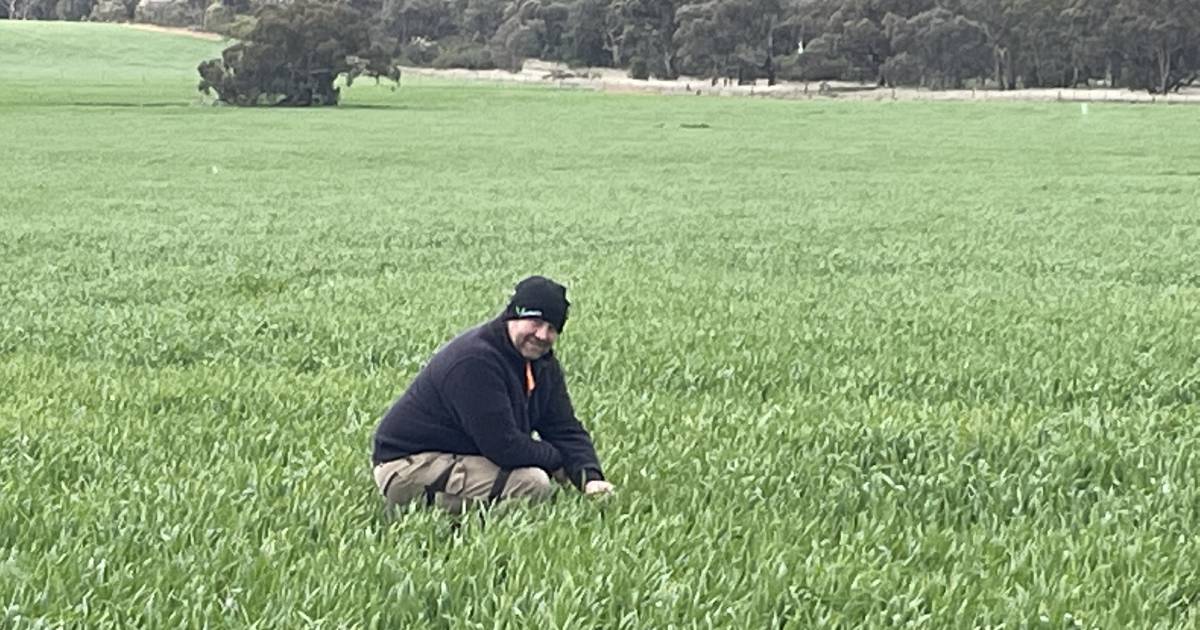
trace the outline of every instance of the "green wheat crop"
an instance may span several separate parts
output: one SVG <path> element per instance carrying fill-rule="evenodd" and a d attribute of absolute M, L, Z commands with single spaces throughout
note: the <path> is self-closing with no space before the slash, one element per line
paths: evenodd
<path fill-rule="evenodd" d="M 637 628 L 982 627 L 1178 628 L 1199 625 L 1200 560 L 1200 118 L 1193 108 L 1055 104 L 891 103 L 630 96 L 407 79 L 399 91 L 357 82 L 337 109 L 243 110 L 199 105 L 194 67 L 222 44 L 107 26 L 0 22 L 0 628 L 73 627 Z M 565 492 L 554 503 L 459 521 L 421 511 L 387 518 L 368 474 L 373 424 L 442 341 L 498 311 L 516 279 L 543 272 L 570 285 L 573 318 L 558 346 L 576 405 L 619 492 L 604 502 Z"/>

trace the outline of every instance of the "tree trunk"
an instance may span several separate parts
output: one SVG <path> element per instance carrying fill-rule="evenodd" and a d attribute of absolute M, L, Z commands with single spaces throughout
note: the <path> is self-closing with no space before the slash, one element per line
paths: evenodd
<path fill-rule="evenodd" d="M 673 62 L 675 47 L 673 39 L 675 29 L 673 4 L 663 4 L 659 17 L 658 31 L 659 35 L 659 45 L 661 46 L 666 74 L 666 78 L 673 79 L 678 76 Z"/>
<path fill-rule="evenodd" d="M 773 61 L 773 31 L 775 26 L 776 16 L 773 14 L 768 17 L 768 24 L 766 40 L 766 52 L 765 69 L 767 76 L 768 86 L 774 86 L 776 83 L 776 76 Z"/>
<path fill-rule="evenodd" d="M 620 50 L 620 44 L 616 37 L 612 32 L 606 31 L 605 33 L 606 45 L 605 49 L 610 52 L 612 61 L 612 66 L 619 69 L 621 65 Z"/>
<path fill-rule="evenodd" d="M 1157 59 L 1157 63 L 1159 75 L 1159 82 L 1158 93 L 1166 95 L 1170 87 L 1171 57 L 1171 53 L 1165 44 L 1161 44 L 1155 48 L 1155 55 Z"/>
<path fill-rule="evenodd" d="M 994 45 L 993 49 L 994 71 L 994 77 L 998 87 L 1002 90 L 1004 89 L 1004 85 L 1001 60 L 1002 53 L 1000 48 Z"/>

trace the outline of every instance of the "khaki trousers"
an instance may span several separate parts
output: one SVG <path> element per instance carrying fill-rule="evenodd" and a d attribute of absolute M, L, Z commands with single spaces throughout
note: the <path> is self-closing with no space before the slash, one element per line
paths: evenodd
<path fill-rule="evenodd" d="M 554 493 L 555 488 L 547 472 L 533 466 L 504 471 L 486 457 L 438 452 L 422 452 L 377 465 L 373 470 L 375 483 L 390 505 L 404 506 L 417 503 L 437 506 L 455 514 L 461 513 L 467 504 L 519 498 L 537 501 L 547 499 Z"/>

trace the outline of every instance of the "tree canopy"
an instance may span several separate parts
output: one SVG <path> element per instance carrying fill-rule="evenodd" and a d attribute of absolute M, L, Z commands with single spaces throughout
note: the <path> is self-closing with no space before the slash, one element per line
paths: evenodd
<path fill-rule="evenodd" d="M 221 58 L 202 62 L 198 69 L 202 79 L 198 88 L 205 93 L 216 92 L 222 102 L 244 106 L 263 105 L 305 106 L 337 104 L 341 90 L 333 85 L 339 77 L 345 77 L 348 85 L 358 76 L 388 77 L 398 82 L 400 73 L 391 63 L 391 53 L 371 40 L 367 21 L 361 11 L 347 3 L 316 0 L 295 0 L 291 5 L 267 5 L 259 10 L 255 24 L 242 41 L 224 50 Z"/>
<path fill-rule="evenodd" d="M 279 4 L 277 0 L 0 0 L 0 16 L 36 19 L 152 19 L 156 16 L 200 16 L 244 41 L 203 71 L 207 85 L 234 100 L 272 100 L 290 104 L 336 101 L 337 95 L 327 77 L 365 72 L 385 76 L 392 58 L 403 64 L 449 67 L 518 69 L 527 58 L 628 69 L 630 76 L 671 78 L 682 75 L 731 80 L 841 80 L 941 88 L 964 86 L 1004 89 L 1098 84 L 1164 93 L 1192 84 L 1200 75 L 1200 2 L 1194 0 L 308 0 Z M 179 3 L 179 11 L 149 10 L 163 3 Z M 250 82 L 263 86 L 251 98 Z M 255 26 L 254 15 L 271 26 Z M 289 44 L 278 38 L 286 30 Z"/>

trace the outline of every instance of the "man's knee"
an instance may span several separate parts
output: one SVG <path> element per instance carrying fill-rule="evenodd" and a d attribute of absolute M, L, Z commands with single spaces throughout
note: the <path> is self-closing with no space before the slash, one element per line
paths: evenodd
<path fill-rule="evenodd" d="M 554 492 L 555 488 L 548 474 L 540 468 L 534 467 L 524 467 L 512 470 L 509 476 L 506 487 L 502 493 L 503 498 L 528 498 L 538 500 L 549 498 Z"/>

